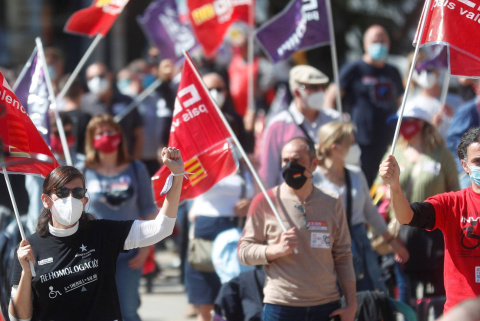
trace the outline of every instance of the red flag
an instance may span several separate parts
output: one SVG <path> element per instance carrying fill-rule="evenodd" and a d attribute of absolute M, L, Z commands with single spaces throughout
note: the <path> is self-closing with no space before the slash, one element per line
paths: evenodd
<path fill-rule="evenodd" d="M 226 1 L 216 0 L 187 0 L 187 4 L 189 9 L 189 14 L 193 30 L 198 40 L 201 44 L 204 50 L 206 56 L 212 56 L 223 42 L 224 35 L 232 23 L 236 21 L 243 21 L 248 22 L 249 8 L 252 6 L 253 0 L 230 0 Z"/>
<path fill-rule="evenodd" d="M 129 0 L 94 0 L 93 4 L 89 7 L 75 12 L 68 20 L 64 28 L 65 32 L 84 35 L 91 37 L 95 36 L 99 34 L 106 36 L 111 27 L 114 23 L 117 17 L 118 17 Z"/>
<path fill-rule="evenodd" d="M 185 172 L 195 173 L 184 179 L 180 200 L 193 198 L 205 192 L 223 178 L 234 173 L 237 167 L 236 162 L 232 154 L 231 146 L 228 141 L 231 136 L 211 100 L 189 56 L 187 54 L 176 98 L 170 136 L 168 145 L 180 149 L 185 163 Z M 163 203 L 165 196 L 159 195 L 170 172 L 167 167 L 163 166 L 152 179 L 156 203 L 160 207 Z"/>
<path fill-rule="evenodd" d="M 480 0 L 471 0 L 439 1 L 431 1 L 430 7 L 427 10 L 426 22 L 420 45 L 431 43 L 432 44 L 446 44 L 449 48 L 450 71 L 452 75 L 465 76 L 480 76 L 480 47 L 475 39 L 474 35 L 480 33 Z M 414 44 L 418 38 L 420 27 L 418 26 Z"/>
<path fill-rule="evenodd" d="M 3 151 L 6 156 L 7 171 L 14 173 L 31 174 L 38 174 L 44 177 L 52 170 L 59 166 L 51 151 L 30 119 L 27 112 L 9 86 L 4 76 L 0 72 L 0 138 L 3 143 Z M 51 162 L 46 162 L 41 160 L 42 158 Z M 16 165 L 7 165 L 12 162 Z"/>

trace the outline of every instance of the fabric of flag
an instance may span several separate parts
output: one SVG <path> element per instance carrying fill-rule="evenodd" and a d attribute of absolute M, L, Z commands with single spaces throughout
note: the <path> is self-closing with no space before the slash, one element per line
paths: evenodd
<path fill-rule="evenodd" d="M 197 45 L 195 37 L 190 27 L 180 22 L 175 0 L 159 0 L 151 3 L 142 15 L 138 16 L 137 20 L 148 39 L 159 49 L 161 57 L 177 61 L 183 58 L 183 50 L 188 51 Z"/>
<path fill-rule="evenodd" d="M 329 14 L 327 9 L 325 0 L 292 0 L 284 10 L 278 14 L 256 31 L 256 36 L 259 42 L 272 61 L 276 62 L 287 59 L 290 55 L 300 50 L 304 50 L 323 45 L 328 45 L 330 42 L 328 19 Z"/>
<path fill-rule="evenodd" d="M 253 0 L 233 0 L 228 1 L 210 0 L 187 0 L 187 4 L 191 23 L 194 32 L 198 40 L 202 46 L 207 57 L 213 56 L 220 45 L 221 45 L 226 32 L 232 23 L 236 21 L 241 21 L 248 22 L 249 10 L 253 5 Z"/>
<path fill-rule="evenodd" d="M 89 36 L 92 37 L 100 34 L 106 37 L 106 35 L 124 8 L 127 4 L 129 0 L 95 0 L 90 7 L 75 12 L 68 20 L 64 28 L 65 32 Z"/>
<path fill-rule="evenodd" d="M 8 172 L 26 174 L 35 174 L 45 177 L 50 171 L 59 166 L 55 158 L 28 115 L 27 112 L 9 86 L 4 76 L 0 72 L 0 138 L 3 144 L 3 152 L 5 156 L 6 168 Z"/>
<path fill-rule="evenodd" d="M 448 67 L 448 47 L 441 45 L 432 45 L 425 48 L 426 53 L 428 58 L 421 62 L 416 64 L 415 69 L 417 72 L 421 72 L 422 70 L 435 69 L 440 69 Z"/>
<path fill-rule="evenodd" d="M 183 69 L 181 79 L 176 97 L 174 112 L 171 128 L 171 132 L 168 145 L 180 149 L 185 165 L 185 171 L 193 174 L 184 179 L 180 200 L 193 198 L 209 190 L 212 186 L 223 178 L 234 173 L 237 168 L 237 164 L 232 153 L 229 133 L 203 85 L 191 60 L 187 55 Z M 155 200 L 159 208 L 163 203 L 165 196 L 160 194 L 170 172 L 168 168 L 164 166 L 152 177 Z"/>
<path fill-rule="evenodd" d="M 18 80 L 20 82 L 14 86 L 17 97 L 20 102 L 25 108 L 33 123 L 47 144 L 50 145 L 50 121 L 48 112 L 50 103 L 48 92 L 47 85 L 42 66 L 43 63 L 38 53 L 34 55 L 32 60 L 28 62 L 29 66 L 23 78 Z"/>
<path fill-rule="evenodd" d="M 458 0 L 454 1 L 432 1 L 426 11 L 426 19 L 424 31 L 420 43 L 421 45 L 430 44 L 443 44 L 448 46 L 448 52 L 450 67 L 450 72 L 452 75 L 472 77 L 480 76 L 480 47 L 475 37 L 480 31 L 480 0 Z M 419 36 L 420 26 L 418 26 L 414 43 L 416 43 Z"/>

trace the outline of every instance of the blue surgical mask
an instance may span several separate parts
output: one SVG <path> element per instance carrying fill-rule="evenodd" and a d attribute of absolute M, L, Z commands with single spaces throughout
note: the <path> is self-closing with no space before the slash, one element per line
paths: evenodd
<path fill-rule="evenodd" d="M 467 163 L 467 166 L 470 170 L 470 178 L 472 182 L 479 186 L 480 186 L 480 167 L 476 166 L 469 166 Z"/>
<path fill-rule="evenodd" d="M 382 43 L 373 43 L 369 46 L 368 51 L 368 53 L 371 58 L 375 61 L 382 61 L 386 60 L 388 53 L 389 48 L 386 44 Z"/>
<path fill-rule="evenodd" d="M 56 79 L 57 75 L 55 70 L 53 66 L 49 65 L 47 66 L 47 70 L 49 74 L 49 76 L 52 81 Z"/>

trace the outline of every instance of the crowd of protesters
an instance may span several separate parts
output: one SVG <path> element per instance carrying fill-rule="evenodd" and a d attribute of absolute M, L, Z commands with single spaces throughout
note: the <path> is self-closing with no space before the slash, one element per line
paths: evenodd
<path fill-rule="evenodd" d="M 205 194 L 181 204 L 177 221 L 183 275 L 190 306 L 186 314 L 202 321 L 210 320 L 213 312 L 224 315 L 228 313 L 215 305 L 227 285 L 244 273 L 266 270 L 264 320 L 292 320 L 292 315 L 306 315 L 302 320 L 326 320 L 337 315 L 344 321 L 352 321 L 355 309 L 362 304 L 352 293 L 362 291 L 381 292 L 414 308 L 425 297 L 437 298 L 436 317 L 442 315 L 445 299 L 449 310 L 465 299 L 480 295 L 478 266 L 468 263 L 471 275 L 464 275 L 465 269 L 453 266 L 478 254 L 478 217 L 472 217 L 460 232 L 463 249 L 455 245 L 455 254 L 444 248 L 456 240 L 444 238 L 443 232 L 453 236 L 447 207 L 450 201 L 461 211 L 462 207 L 451 200 L 431 196 L 474 186 L 474 194 L 480 187 L 474 178 L 479 161 L 471 156 L 480 137 L 469 131 L 470 142 L 461 137 L 469 130 L 480 125 L 478 102 L 480 91 L 477 81 L 462 79 L 456 87 L 452 85 L 445 101 L 441 98 L 444 69 L 431 62 L 432 52 L 420 52 L 412 78 L 412 89 L 406 104 L 398 143 L 393 157 L 389 155 L 405 85 L 398 68 L 387 62 L 390 40 L 384 28 L 375 24 L 364 32 L 362 57 L 341 67 L 338 89 L 321 70 L 292 60 L 278 67 L 257 53 L 255 60 L 255 109 L 248 108 L 246 37 L 240 33 L 230 44 L 230 61 L 209 59 L 193 55 L 204 82 L 256 168 L 287 228 L 283 232 L 244 162 L 238 157 L 238 171 L 218 183 Z M 161 60 L 157 65 L 140 58 L 114 74 L 104 62 L 94 62 L 75 80 L 58 106 L 74 165 L 84 172 L 89 200 L 87 207 L 99 219 L 122 220 L 154 219 L 157 211 L 149 181 L 162 165 L 162 150 L 168 143 L 181 67 L 170 60 Z M 140 303 L 138 289 L 143 265 L 154 248 L 146 247 L 120 254 L 116 263 L 118 296 L 123 320 L 140 320 L 137 310 Z M 29 200 L 22 220 L 28 237 L 36 231 L 37 219 L 44 206 L 41 202 L 43 179 L 26 176 L 25 195 L 16 195 L 17 201 Z M 215 241 L 213 255 L 214 269 L 205 271 L 188 264 L 188 242 L 192 237 Z M 63 70 L 65 58 L 58 49 L 47 48 L 45 54 L 54 89 L 59 93 L 69 76 Z M 2 237 L 12 244 L 1 243 L 2 264 L 14 262 L 19 241 L 15 223 L 2 221 Z M 61 165 L 66 162 L 57 127 L 52 119 L 50 146 Z M 130 111 L 131 102 L 157 79 L 162 84 Z M 462 286 L 469 287 L 462 295 L 450 277 L 461 279 Z M 242 313 L 258 321 L 263 308 L 260 301 L 258 313 Z M 343 113 L 337 110 L 336 97 L 342 97 Z M 339 297 L 346 296 L 346 306 L 342 310 Z M 2 290 L 2 301 L 11 294 Z M 310 319 L 309 314 L 324 316 Z M 417 206 L 409 211 L 411 201 Z M 429 216 L 422 219 L 423 210 Z"/>

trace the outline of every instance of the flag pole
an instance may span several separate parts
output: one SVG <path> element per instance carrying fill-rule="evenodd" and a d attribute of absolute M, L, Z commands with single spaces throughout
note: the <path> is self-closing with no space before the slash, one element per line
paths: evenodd
<path fill-rule="evenodd" d="M 162 80 L 161 79 L 157 79 L 145 89 L 137 96 L 134 99 L 126 108 L 123 112 L 119 114 L 114 117 L 114 121 L 118 123 L 135 108 L 145 99 L 151 94 L 162 84 Z"/>
<path fill-rule="evenodd" d="M 23 227 L 21 223 L 18 209 L 10 182 L 7 170 L 4 163 L 3 165 L 2 163 L 2 168 L 4 175 L 7 187 L 12 203 L 17 223 L 22 239 L 23 240 L 27 239 L 26 238 L 26 237 Z M 35 270 L 33 264 L 33 262 L 29 261 L 31 272 L 33 277 L 37 276 L 36 275 Z"/>
<path fill-rule="evenodd" d="M 393 140 L 390 155 L 394 154 L 396 143 L 398 139 L 399 131 L 401 126 L 403 115 L 410 86 L 411 82 L 412 75 L 414 70 L 417 59 L 418 54 L 423 35 L 426 22 L 427 12 L 430 7 L 431 0 L 426 0 L 424 6 L 422 13 L 421 20 L 421 26 L 420 31 L 417 38 L 417 41 L 412 62 L 408 76 L 404 95 L 403 96 L 402 102 Z"/>
<path fill-rule="evenodd" d="M 450 83 L 450 64 L 448 64 L 448 68 L 445 75 L 442 87 L 442 91 L 440 100 L 442 107 L 445 105 L 448 92 L 448 88 Z"/>
<path fill-rule="evenodd" d="M 94 39 L 85 53 L 79 62 L 67 81 L 63 87 L 61 91 L 57 97 L 57 101 L 61 101 L 81 70 L 90 56 L 91 54 L 98 44 L 103 38 L 102 34 L 98 34 Z"/>
<path fill-rule="evenodd" d="M 57 99 L 55 95 L 49 73 L 48 72 L 47 66 L 42 43 L 40 38 L 38 36 L 35 40 L 39 55 L 42 62 L 41 66 L 43 70 L 49 96 L 50 104 L 50 109 L 52 109 L 54 113 L 57 126 L 65 158 L 67 165 L 73 165 L 73 164 L 64 129 L 63 123 L 59 115 L 57 107 Z"/>
<path fill-rule="evenodd" d="M 186 62 L 189 63 L 197 78 L 202 85 L 203 88 L 208 95 L 216 110 L 219 116 L 223 122 L 240 153 L 250 170 L 260 188 L 266 199 L 269 205 L 277 219 L 283 231 L 286 232 L 287 230 L 280 216 L 257 173 L 243 148 L 231 127 L 216 102 L 212 97 L 209 90 L 208 90 L 191 59 L 186 51 L 183 52 L 186 58 Z M 295 253 L 298 253 L 297 249 L 295 249 Z"/>
<path fill-rule="evenodd" d="M 28 69 L 31 65 L 36 53 L 37 53 L 37 47 L 35 47 L 32 52 L 32 53 L 24 66 L 21 71 L 14 84 L 12 88 L 12 90 L 14 93 L 23 79 Z"/>
<path fill-rule="evenodd" d="M 255 0 L 251 0 L 251 4 L 249 10 L 249 18 L 248 26 L 249 24 L 248 37 L 248 59 L 247 57 L 248 63 L 248 103 L 247 112 L 255 112 L 254 86 L 254 33 L 255 11 Z"/>
<path fill-rule="evenodd" d="M 337 87 L 336 93 L 337 109 L 341 116 L 343 112 L 340 89 L 341 91 L 340 85 L 338 67 L 335 36 L 334 29 L 331 2 L 330 0 L 326 0 L 327 11 L 328 17 L 328 21 L 330 40 L 330 45 L 332 60 L 334 79 L 335 83 Z"/>

